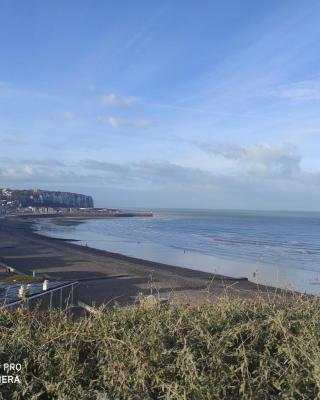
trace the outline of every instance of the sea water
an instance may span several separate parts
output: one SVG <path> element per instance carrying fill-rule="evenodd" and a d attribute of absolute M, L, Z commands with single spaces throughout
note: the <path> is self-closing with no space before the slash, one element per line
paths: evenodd
<path fill-rule="evenodd" d="M 200 270 L 208 272 L 236 277 L 245 277 L 258 283 L 293 289 L 309 293 L 320 293 L 320 213 L 285 212 L 186 210 L 156 210 L 152 218 L 137 217 L 125 218 L 94 219 L 70 222 L 63 220 L 39 220 L 38 229 L 41 233 L 49 236 L 75 240 L 79 244 L 148 260 Z"/>

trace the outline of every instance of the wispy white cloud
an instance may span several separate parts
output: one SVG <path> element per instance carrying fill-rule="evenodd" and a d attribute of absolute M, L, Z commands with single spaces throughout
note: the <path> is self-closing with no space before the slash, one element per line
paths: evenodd
<path fill-rule="evenodd" d="M 59 182 L 63 181 L 67 183 L 78 182 L 85 184 L 99 184 L 103 183 L 111 185 L 130 187 L 143 187 L 150 185 L 156 187 L 175 186 L 173 187 L 188 185 L 199 187 L 203 185 L 210 186 L 217 183 L 217 179 L 213 173 L 193 168 L 186 167 L 173 163 L 148 161 L 125 163 L 114 163 L 106 161 L 100 161 L 89 159 L 78 162 L 76 165 L 77 172 L 75 172 L 75 165 L 71 164 L 64 164 L 60 163 L 55 160 L 25 160 L 18 163 L 15 160 L 7 158 L 6 159 L 0 158 L 0 177 L 4 180 L 8 179 L 13 182 L 38 182 L 39 184 L 43 182 Z"/>
<path fill-rule="evenodd" d="M 126 96 L 122 98 L 122 103 L 129 106 L 130 105 L 136 102 L 137 100 L 138 102 L 138 98 L 133 96 Z"/>
<path fill-rule="evenodd" d="M 220 178 L 214 174 L 210 172 L 195 168 L 182 166 L 178 164 L 165 161 L 145 161 L 120 164 L 88 159 L 79 164 L 89 170 L 93 170 L 102 175 L 110 182 L 119 184 L 121 182 L 126 185 L 134 184 L 132 185 L 140 184 L 160 186 L 172 185 L 179 186 L 188 184 L 197 187 L 204 185 L 215 185 Z"/>
<path fill-rule="evenodd" d="M 280 86 L 275 93 L 281 97 L 286 98 L 292 100 L 305 101 L 316 100 L 320 100 L 320 81 L 316 80 L 310 80 L 306 81 L 295 82 L 287 85 Z"/>
<path fill-rule="evenodd" d="M 107 107 L 112 106 L 114 106 L 118 104 L 118 100 L 115 94 L 110 94 L 108 95 L 104 95 L 100 97 L 101 103 L 102 105 Z"/>
<path fill-rule="evenodd" d="M 297 177 L 300 173 L 300 169 L 301 157 L 299 149 L 294 144 L 285 143 L 280 145 L 260 144 L 256 144 L 248 146 L 242 146 L 230 143 L 214 141 L 197 143 L 197 146 L 204 151 L 213 155 L 222 157 L 238 163 L 241 171 L 253 176 L 276 177 L 290 178 Z"/>
<path fill-rule="evenodd" d="M 35 174 L 31 166 L 27 165 L 24 166 L 18 167 L 11 167 L 13 166 L 5 167 L 0 167 L 0 177 L 3 179 L 10 179 L 14 180 L 19 179 L 19 180 L 31 177 Z"/>
<path fill-rule="evenodd" d="M 100 98 L 101 104 L 105 107 L 125 106 L 129 106 L 136 102 L 137 98 L 133 96 L 123 96 L 125 97 L 118 96 L 113 93 L 106 95 L 102 95 Z"/>
<path fill-rule="evenodd" d="M 150 125 L 150 121 L 144 118 L 130 119 L 125 119 L 119 118 L 112 116 L 105 116 L 107 117 L 102 117 L 98 120 L 113 127 L 114 128 L 133 128 L 137 129 L 142 128 L 146 128 Z"/>
<path fill-rule="evenodd" d="M 27 187 L 37 187 L 56 188 L 62 186 L 87 188 L 89 194 L 89 188 L 98 188 L 102 187 L 106 190 L 121 190 L 126 192 L 132 201 L 130 194 L 136 191 L 137 200 L 142 201 L 141 192 L 149 193 L 155 192 L 159 194 L 160 204 L 165 199 L 178 200 L 175 204 L 187 206 L 192 205 L 210 207 L 240 206 L 249 207 L 259 204 L 259 208 L 265 208 L 285 206 L 290 198 L 295 198 L 295 204 L 311 204 L 319 197 L 320 172 L 311 173 L 301 170 L 293 175 L 252 174 L 234 175 L 217 171 L 210 171 L 203 168 L 187 167 L 176 162 L 147 160 L 132 162 L 115 162 L 93 159 L 85 159 L 76 162 L 60 163 L 55 160 L 21 160 L 18 164 L 14 158 L 0 158 L 0 178 L 4 186 Z M 249 151 L 246 156 L 246 151 L 237 153 L 227 153 L 225 144 L 222 153 L 231 160 L 242 163 L 244 158 L 264 160 L 281 158 L 280 150 L 257 147 Z M 182 192 L 186 196 L 179 197 Z M 220 150 L 214 150 L 220 155 Z M 226 195 L 229 201 L 226 204 Z"/>

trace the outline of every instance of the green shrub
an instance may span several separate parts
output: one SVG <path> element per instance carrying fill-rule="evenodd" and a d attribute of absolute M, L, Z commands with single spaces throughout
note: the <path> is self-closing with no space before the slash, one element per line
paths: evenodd
<path fill-rule="evenodd" d="M 222 299 L 213 304 L 197 307 L 165 305 L 157 305 L 152 307 L 100 309 L 98 313 L 72 321 L 64 311 L 52 311 L 44 314 L 32 313 L 22 309 L 12 312 L 0 310 L 0 363 L 13 362 L 22 364 L 21 384 L 0 386 L 3 397 L 17 399 L 213 399 L 313 399 L 319 397 L 320 373 L 320 302 L 316 297 L 295 296 L 277 298 L 269 301 L 257 300 Z"/>

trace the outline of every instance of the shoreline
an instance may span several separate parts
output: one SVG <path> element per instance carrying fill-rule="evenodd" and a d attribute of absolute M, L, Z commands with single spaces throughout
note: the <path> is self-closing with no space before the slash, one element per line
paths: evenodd
<path fill-rule="evenodd" d="M 121 305 L 133 304 L 139 293 L 147 294 L 157 293 L 163 298 L 186 303 L 197 304 L 207 301 L 214 301 L 215 298 L 226 295 L 242 298 L 253 298 L 264 293 L 268 295 L 278 293 L 285 293 L 286 290 L 254 283 L 245 278 L 237 278 L 209 273 L 178 266 L 160 263 L 75 244 L 70 240 L 45 236 L 38 233 L 34 230 L 34 221 L 14 217 L 1 219 L 0 226 L 0 260 L 19 271 L 31 275 L 33 270 L 38 274 L 45 274 L 53 279 L 73 279 L 79 281 L 79 299 L 91 305 L 110 304 L 117 302 Z"/>

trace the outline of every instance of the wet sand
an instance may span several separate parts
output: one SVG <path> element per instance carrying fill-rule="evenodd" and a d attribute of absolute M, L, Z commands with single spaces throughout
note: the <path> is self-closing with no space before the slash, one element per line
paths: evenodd
<path fill-rule="evenodd" d="M 249 298 L 274 293 L 279 290 L 264 286 L 259 286 L 245 279 L 237 279 L 174 266 L 144 260 L 77 245 L 63 239 L 58 239 L 41 236 L 33 230 L 33 222 L 28 218 L 9 217 L 0 219 L 0 262 L 4 263 L 22 273 L 31 275 L 33 270 L 40 274 L 44 274 L 53 279 L 61 279 L 78 281 L 78 299 L 90 305 L 112 304 L 116 302 L 123 306 L 134 303 L 139 293 L 147 295 L 154 293 L 164 299 L 191 304 L 197 304 L 208 301 L 214 301 L 217 297 L 226 295 L 234 297 Z"/>

